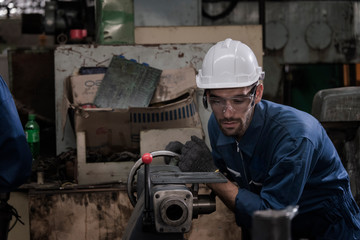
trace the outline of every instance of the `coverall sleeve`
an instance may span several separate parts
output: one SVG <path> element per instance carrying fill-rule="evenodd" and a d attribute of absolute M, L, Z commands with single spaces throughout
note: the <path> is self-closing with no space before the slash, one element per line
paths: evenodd
<path fill-rule="evenodd" d="M 25 137 L 24 131 L 12 96 L 5 82 L 0 75 L 0 192 L 10 192 L 25 182 L 29 177 L 31 173 L 32 155 Z"/>
<path fill-rule="evenodd" d="M 255 194 L 246 189 L 239 189 L 235 202 L 236 208 L 235 213 L 237 225 L 249 227 L 251 224 L 251 217 L 254 211 L 268 209 L 283 209 L 288 206 L 297 204 L 303 191 L 304 187 L 309 175 L 315 164 L 314 159 L 314 154 L 316 155 L 313 144 L 307 138 L 300 138 L 289 141 L 285 141 L 276 149 L 275 158 L 270 160 L 272 164 L 261 190 L 260 195 Z"/>

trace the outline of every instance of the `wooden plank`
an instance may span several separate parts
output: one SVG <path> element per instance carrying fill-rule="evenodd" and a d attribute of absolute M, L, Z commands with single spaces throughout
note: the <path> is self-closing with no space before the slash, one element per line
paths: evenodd
<path fill-rule="evenodd" d="M 350 75 L 349 64 L 343 64 L 343 80 L 345 88 L 346 86 L 350 86 Z"/>
<path fill-rule="evenodd" d="M 78 132 L 76 133 L 77 151 L 77 163 L 79 164 L 86 163 L 86 147 L 85 136 L 85 132 Z"/>
<path fill-rule="evenodd" d="M 126 183 L 128 175 L 131 169 L 134 164 L 133 162 L 111 162 L 91 163 L 87 163 L 86 158 L 86 136 L 85 132 L 76 132 L 77 152 L 77 157 L 75 169 L 75 176 L 77 176 L 77 183 L 80 185 L 98 184 L 113 183 Z"/>
<path fill-rule="evenodd" d="M 356 86 L 360 86 L 360 65 L 358 62 L 356 65 Z"/>
<path fill-rule="evenodd" d="M 165 27 L 136 27 L 134 32 L 135 36 L 135 44 L 182 44 L 205 43 L 215 43 L 223 40 L 227 38 L 230 38 L 241 41 L 249 46 L 254 52 L 261 67 L 262 65 L 263 50 L 262 47 L 262 25 L 232 25 L 230 26 L 187 26 Z"/>

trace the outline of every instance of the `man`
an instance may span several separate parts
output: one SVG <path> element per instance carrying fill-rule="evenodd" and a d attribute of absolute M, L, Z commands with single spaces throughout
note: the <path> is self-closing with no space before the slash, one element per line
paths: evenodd
<path fill-rule="evenodd" d="M 251 49 L 242 42 L 226 39 L 213 46 L 206 55 L 201 69 L 196 78 L 197 86 L 204 90 L 204 107 L 211 108 L 212 113 L 208 123 L 208 130 L 212 151 L 211 155 L 203 141 L 195 137 L 183 146 L 173 142 L 168 145 L 167 149 L 182 153 L 179 166 L 183 171 L 221 171 L 230 179 L 227 183 L 207 184 L 229 208 L 234 211 L 237 224 L 242 227 L 244 234 L 243 239 L 250 239 L 252 215 L 256 210 L 273 209 L 284 209 L 288 206 L 299 205 L 299 211 L 292 221 L 292 239 L 360 239 L 360 220 L 359 209 L 351 193 L 348 174 L 344 168 L 334 146 L 319 122 L 309 114 L 290 107 L 262 100 L 264 74 Z"/>
<path fill-rule="evenodd" d="M 13 207 L 7 203 L 11 191 L 15 189 L 26 181 L 29 177 L 31 173 L 32 158 L 29 146 L 26 140 L 23 128 L 19 118 L 15 104 L 11 94 L 4 80 L 0 77 L 0 220 L 0 239 L 7 239 L 9 224 L 13 214 L 19 221 L 19 217 Z"/>
<path fill-rule="evenodd" d="M 25 182 L 29 177 L 31 173 L 32 156 L 27 142 L 25 136 L 23 128 L 19 118 L 15 104 L 11 94 L 4 80 L 0 77 L 0 192 L 2 193 L 11 191 Z"/>

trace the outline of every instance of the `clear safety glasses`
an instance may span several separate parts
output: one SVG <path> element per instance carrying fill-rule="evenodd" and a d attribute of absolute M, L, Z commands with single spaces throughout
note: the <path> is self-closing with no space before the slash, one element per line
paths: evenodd
<path fill-rule="evenodd" d="M 252 87 L 248 94 L 244 95 L 240 95 L 229 98 L 225 98 L 214 96 L 208 96 L 208 101 L 210 105 L 213 112 L 216 112 L 221 113 L 219 112 L 225 113 L 227 109 L 229 110 L 241 112 L 245 112 L 249 110 L 253 106 L 252 102 L 254 101 L 254 97 L 256 93 L 257 86 L 260 84 L 258 82 L 256 85 Z"/>

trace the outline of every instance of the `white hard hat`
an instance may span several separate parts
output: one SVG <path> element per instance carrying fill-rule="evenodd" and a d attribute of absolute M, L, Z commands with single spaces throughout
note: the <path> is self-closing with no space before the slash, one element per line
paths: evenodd
<path fill-rule="evenodd" d="M 202 67 L 198 72 L 196 79 L 197 86 L 204 89 L 225 88 L 233 88 L 249 86 L 258 81 L 264 79 L 264 73 L 258 63 L 255 55 L 249 47 L 241 42 L 229 38 L 219 42 L 210 48 L 210 49 L 205 56 Z"/>

